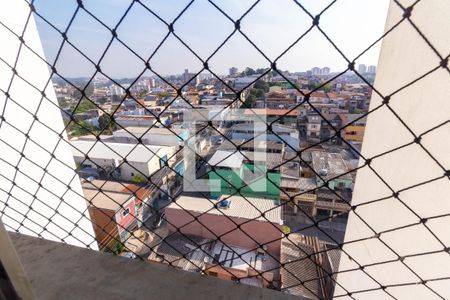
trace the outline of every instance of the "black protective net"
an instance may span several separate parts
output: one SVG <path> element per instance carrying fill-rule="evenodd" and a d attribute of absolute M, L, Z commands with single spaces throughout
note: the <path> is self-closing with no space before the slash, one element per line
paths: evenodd
<path fill-rule="evenodd" d="M 193 0 L 170 22 L 164 19 L 149 4 L 132 0 L 117 24 L 110 26 L 78 0 L 72 17 L 66 28 L 54 24 L 29 2 L 29 17 L 21 35 L 10 29 L 0 19 L 0 25 L 20 40 L 19 52 L 14 65 L 0 56 L 0 61 L 13 71 L 9 88 L 1 90 L 6 102 L 1 115 L 0 126 L 12 126 L 17 133 L 27 138 L 21 149 L 1 138 L 1 142 L 22 156 L 15 166 L 0 156 L 0 160 L 16 170 L 13 177 L 0 176 L 11 183 L 11 190 L 3 189 L 2 214 L 10 230 L 19 231 L 27 226 L 25 221 L 31 213 L 47 220 L 46 225 L 39 224 L 27 230 L 40 237 L 44 232 L 63 242 L 70 236 L 89 248 L 95 245 L 103 250 L 150 262 L 164 263 L 181 269 L 274 289 L 313 299 L 331 299 L 336 285 L 347 293 L 335 297 L 351 297 L 372 290 L 379 290 L 397 300 L 388 288 L 397 286 L 421 284 L 438 297 L 444 299 L 404 261 L 406 257 L 398 254 L 379 235 L 421 224 L 432 234 L 446 253 L 449 249 L 427 225 L 430 218 L 424 219 L 402 200 L 403 192 L 450 176 L 449 172 L 421 142 L 423 137 L 446 125 L 448 121 L 417 135 L 390 105 L 393 96 L 442 68 L 448 72 L 448 57 L 438 51 L 413 21 L 414 8 L 420 0 L 405 8 L 399 1 L 394 1 L 403 12 L 402 18 L 356 57 L 349 57 L 339 49 L 320 24 L 331 7 L 339 5 L 339 1 L 332 1 L 317 15 L 310 13 L 300 1 L 293 1 L 301 14 L 311 19 L 311 26 L 304 32 L 299 32 L 298 38 L 275 59 L 270 59 L 245 32 L 242 23 L 261 2 L 256 0 L 240 18 L 232 17 L 214 1 L 208 1 L 212 9 L 228 20 L 234 29 L 207 58 L 199 54 L 174 30 L 179 19 L 190 10 Z M 435 54 L 440 63 L 390 94 L 382 94 L 373 83 L 373 78 L 357 69 L 354 63 L 401 24 L 411 26 Z M 383 231 L 376 230 L 358 214 L 358 208 L 382 201 L 390 197 L 372 200 L 359 205 L 351 205 L 352 187 L 357 172 L 361 168 L 368 168 L 390 190 L 397 201 L 417 217 L 417 222 Z M 317 84 L 303 88 L 285 72 L 277 68 L 277 63 L 294 47 L 299 47 L 312 30 L 317 30 L 348 65 L 342 72 L 327 74 Z M 40 189 L 61 199 L 61 205 L 71 206 L 61 195 L 44 186 L 42 181 L 30 180 L 39 187 L 34 194 L 15 184 L 16 176 L 27 176 L 27 171 L 17 167 L 22 161 L 26 161 L 60 183 L 67 184 L 58 175 L 46 171 L 54 160 L 72 170 L 74 179 L 81 177 L 84 194 L 80 194 L 67 185 L 67 192 L 77 193 L 88 201 L 85 211 L 76 210 L 80 221 L 85 219 L 93 223 L 95 235 L 79 227 L 77 223 L 37 194 Z M 414 144 L 420 146 L 442 171 L 442 176 L 396 191 L 371 164 L 374 160 Z M 351 139 L 365 123 L 366 117 L 381 108 L 387 108 L 412 136 L 408 143 L 372 157 L 364 157 L 360 152 L 360 143 Z M 344 228 L 349 212 L 373 231 L 373 237 L 396 254 L 397 258 L 368 265 L 359 263 L 344 250 L 343 234 L 336 234 L 332 227 Z M 239 72 L 228 77 L 217 74 L 210 66 L 210 60 L 236 35 L 243 37 L 266 61 L 267 68 L 259 69 L 251 77 Z M 328 100 L 332 97 L 328 87 L 346 76 L 367 87 L 365 102 L 373 92 L 384 100 L 379 106 L 364 107 L 350 118 L 326 111 L 327 107 L 314 100 L 322 92 Z M 131 10 L 146 11 L 167 28 L 154 51 L 142 54 L 120 36 L 121 24 Z M 176 39 L 203 67 L 195 73 L 185 72 L 181 78 L 173 78 L 159 73 L 153 66 L 153 60 L 169 38 Z M 41 94 L 40 102 L 59 107 L 66 126 L 60 133 L 40 121 L 39 116 L 10 95 L 9 90 L 14 80 L 23 81 Z M 33 126 L 45 126 L 59 139 L 58 144 L 67 143 L 75 154 L 76 169 L 44 147 L 40 148 L 52 157 L 45 166 L 31 160 L 23 153 L 27 143 L 40 147 L 40 141 L 29 136 Z M 87 14 L 91 21 L 110 33 L 110 39 L 95 61 L 70 39 L 71 26 L 78 14 Z M 62 38 L 54 59 L 50 61 L 38 54 L 24 37 L 31 16 L 47 24 L 49 28 Z M 117 79 L 102 68 L 102 63 L 113 44 L 119 44 L 142 65 L 141 73 L 125 82 Z M 58 59 L 67 44 L 96 70 L 82 85 L 58 72 Z M 342 255 L 350 256 L 358 269 L 380 285 L 374 289 L 347 290 L 337 282 L 339 259 Z M 44 88 L 39 88 L 16 70 L 20 51 L 29 51 L 48 65 L 50 75 Z M 373 265 L 400 262 L 420 281 L 387 285 L 379 282 L 364 269 Z M 192 88 L 198 77 L 209 73 L 208 82 L 228 96 L 216 109 L 206 113 L 192 97 Z M 258 162 L 256 136 L 248 137 L 249 130 L 239 116 L 225 120 L 217 117 L 223 112 L 235 109 L 264 123 L 264 132 L 274 139 L 265 144 L 267 153 L 262 164 Z M 296 98 L 282 108 L 269 106 L 269 83 L 276 79 L 289 88 Z M 44 91 L 56 81 L 78 97 L 70 109 L 64 109 L 65 104 L 52 101 Z M 4 113 L 8 103 L 13 103 L 35 118 L 26 131 L 15 126 Z M 220 181 L 220 192 L 196 190 L 196 186 L 184 173 L 190 169 L 200 178 Z M 151 90 L 140 91 L 137 84 L 144 79 L 165 88 L 154 97 L 160 102 L 158 111 L 146 103 Z M 107 95 L 109 106 L 91 91 L 99 77 L 120 92 Z M 156 147 L 146 139 L 159 134 L 169 141 L 170 135 L 183 142 L 171 147 Z M 85 122 L 81 115 L 94 110 L 100 115 L 97 127 Z M 197 120 L 183 128 L 174 125 L 183 122 L 183 114 L 187 110 Z M 358 167 L 343 162 L 342 149 L 361 162 Z M 156 157 L 159 166 L 151 172 L 140 167 L 143 159 L 146 163 Z M 14 188 L 34 198 L 31 204 L 13 195 Z M 243 165 L 251 165 L 249 171 L 229 171 L 238 160 Z M 251 189 L 263 179 L 266 189 L 262 193 L 252 193 Z M 130 116 L 123 113 L 125 105 L 141 111 L 139 115 Z M 265 101 L 266 114 L 271 118 L 259 119 L 261 98 Z M 48 207 L 48 215 L 33 209 L 34 201 Z M 81 230 L 91 238 L 88 242 L 73 235 L 74 230 Z M 53 221 L 63 218 L 73 226 L 65 229 Z M 112 133 L 119 131 L 124 138 L 121 143 L 111 140 Z M 203 139 L 210 143 L 204 150 L 195 143 Z M 297 132 L 299 143 L 292 143 L 290 132 Z M 9 204 L 13 200 L 23 204 L 25 211 Z M 195 153 L 193 162 L 185 160 L 186 152 Z M 106 159 L 115 162 L 106 166 L 99 155 L 100 151 Z M 233 176 L 252 177 L 239 183 Z M 239 81 L 241 75 L 252 80 Z M 314 134 L 315 124 L 321 128 Z M 337 171 L 330 170 L 336 164 Z"/>

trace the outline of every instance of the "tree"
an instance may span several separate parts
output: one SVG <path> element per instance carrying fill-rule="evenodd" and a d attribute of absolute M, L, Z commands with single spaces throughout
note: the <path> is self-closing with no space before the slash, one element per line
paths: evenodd
<path fill-rule="evenodd" d="M 269 69 L 267 68 L 259 68 L 255 71 L 257 75 L 258 74 L 262 74 L 264 73 Z"/>
<path fill-rule="evenodd" d="M 256 98 L 256 96 L 250 93 L 246 98 L 244 102 L 244 107 L 247 108 L 251 108 L 255 106 Z"/>
<path fill-rule="evenodd" d="M 260 89 L 255 89 L 256 93 L 255 91 L 255 97 L 258 98 L 263 98 L 265 97 L 265 93 L 264 90 Z"/>
<path fill-rule="evenodd" d="M 144 176 L 143 176 L 139 174 L 137 174 L 137 176 L 136 174 L 132 180 L 133 182 L 137 183 L 141 183 L 145 181 L 145 180 Z"/>
<path fill-rule="evenodd" d="M 106 103 L 108 101 L 106 97 L 102 96 L 104 97 L 100 97 L 97 101 L 98 103 L 102 105 Z"/>
<path fill-rule="evenodd" d="M 246 76 L 250 76 L 256 74 L 255 70 L 249 67 L 247 67 L 244 71 L 244 72 Z"/>
<path fill-rule="evenodd" d="M 94 103 L 88 99 L 87 98 L 83 98 L 79 103 L 78 107 L 75 109 L 74 114 L 83 113 L 92 109 L 95 109 L 96 107 Z"/>
<path fill-rule="evenodd" d="M 170 94 L 169 92 L 165 91 L 163 92 L 161 92 L 157 94 L 158 97 L 162 99 L 167 98 Z"/>
<path fill-rule="evenodd" d="M 322 88 L 325 93 L 329 93 L 330 92 L 332 88 L 331 88 L 330 84 L 328 84 L 322 87 Z"/>
<path fill-rule="evenodd" d="M 106 113 L 105 113 L 101 115 L 98 120 L 99 124 L 99 129 L 103 131 L 111 134 L 115 127 L 115 122 L 113 117 Z"/>
<path fill-rule="evenodd" d="M 262 92 L 269 92 L 269 89 L 270 87 L 268 83 L 262 80 L 259 80 L 255 82 L 254 87 L 256 89 L 260 89 L 264 91 Z"/>
<path fill-rule="evenodd" d="M 72 123 L 71 128 L 68 128 L 72 130 L 72 133 L 71 131 L 72 136 L 80 136 L 89 134 L 92 132 L 96 131 L 95 127 L 83 120 L 76 123 Z"/>
<path fill-rule="evenodd" d="M 148 93 L 147 89 L 144 89 L 139 92 L 139 97 L 143 97 Z"/>
<path fill-rule="evenodd" d="M 284 85 L 280 82 L 271 82 L 270 84 L 269 82 L 269 87 L 274 86 L 278 86 L 282 87 Z"/>
<path fill-rule="evenodd" d="M 314 82 L 310 82 L 309 85 L 311 89 L 315 89 L 321 85 L 321 83 L 316 81 L 312 81 Z"/>

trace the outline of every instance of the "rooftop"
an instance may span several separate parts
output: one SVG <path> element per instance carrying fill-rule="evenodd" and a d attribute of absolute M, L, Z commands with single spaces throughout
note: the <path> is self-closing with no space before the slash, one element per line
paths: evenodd
<path fill-rule="evenodd" d="M 288 188 L 295 189 L 301 191 L 305 191 L 314 190 L 317 186 L 317 185 L 316 181 L 312 178 L 303 178 L 294 179 L 281 177 L 280 187 L 284 188 Z"/>
<path fill-rule="evenodd" d="M 138 137 L 143 135 L 154 134 L 165 135 L 169 135 L 173 136 L 175 132 L 175 134 L 179 135 L 186 130 L 184 130 L 180 128 L 171 128 L 169 129 L 165 127 L 161 128 L 157 127 L 148 128 L 144 127 L 129 126 L 119 130 L 113 132 L 113 134 L 130 134 L 130 133 L 137 136 Z"/>
<path fill-rule="evenodd" d="M 208 162 L 209 166 L 221 167 L 235 169 L 240 169 L 243 163 L 246 163 L 246 161 L 251 161 L 251 163 L 258 162 L 263 164 L 267 166 L 268 170 L 277 170 L 281 164 L 282 158 L 279 153 L 274 153 L 258 152 L 248 151 L 226 150 L 217 150 L 213 155 Z"/>
<path fill-rule="evenodd" d="M 276 205 L 274 201 L 269 199 L 255 198 L 223 195 L 216 201 L 198 197 L 194 197 L 182 195 L 175 202 L 177 203 L 171 203 L 167 208 L 172 209 L 193 211 L 194 212 L 210 214 L 221 216 L 225 215 L 226 216 L 231 217 L 269 222 L 280 224 L 282 224 L 281 213 L 281 207 Z M 214 204 L 216 204 L 224 199 L 230 201 L 229 207 L 224 209 L 216 209 Z M 261 213 L 265 213 L 265 217 L 261 217 Z"/>
<path fill-rule="evenodd" d="M 125 158 L 131 162 L 141 162 L 148 163 L 153 157 L 163 146 L 155 146 L 147 145 L 147 146 L 123 143 L 115 143 L 91 141 L 72 140 L 71 143 L 73 147 L 72 152 L 75 157 L 85 157 L 87 153 L 89 158 L 98 159 L 108 159 L 121 161 Z"/>
<path fill-rule="evenodd" d="M 242 165 L 244 158 L 244 156 L 239 152 L 235 151 L 231 151 L 217 150 L 209 160 L 208 163 L 211 166 L 222 167 L 234 169 L 240 169 Z"/>
<path fill-rule="evenodd" d="M 312 159 L 312 166 L 315 172 L 319 174 L 323 178 L 326 180 L 329 180 L 339 176 L 339 179 L 343 179 L 352 180 L 351 174 L 348 174 L 349 170 L 343 159 L 341 153 L 332 153 L 321 151 L 311 151 Z"/>
<path fill-rule="evenodd" d="M 351 124 L 352 125 L 365 125 L 367 118 L 366 116 L 363 117 L 364 114 L 340 114 L 341 120 L 342 118 L 343 125 Z"/>
<path fill-rule="evenodd" d="M 167 237 L 158 245 L 153 250 L 148 257 L 148 260 L 165 263 L 184 270 L 195 272 L 201 271 L 204 265 L 204 258 L 208 256 L 212 245 L 210 240 L 199 237 L 177 233 L 173 233 Z"/>
<path fill-rule="evenodd" d="M 311 259 L 305 258 L 309 255 L 312 255 L 315 251 L 309 239 L 312 239 L 297 233 L 289 234 L 289 238 L 285 238 L 282 240 L 280 261 L 285 264 L 285 268 L 282 268 L 280 272 L 282 284 L 282 291 L 295 295 L 304 297 L 310 299 L 321 299 L 321 289 L 318 280 L 312 280 L 318 278 L 318 274 L 316 264 L 314 261 L 314 255 Z"/>
<path fill-rule="evenodd" d="M 254 151 L 255 148 L 259 150 L 259 149 L 267 151 L 274 150 L 281 152 L 284 147 L 284 145 L 280 143 L 275 141 L 265 140 L 256 140 L 236 139 L 232 139 L 231 141 L 226 138 L 219 148 L 221 150 L 235 150 L 236 146 L 240 146 L 240 149 L 246 151 Z"/>
<path fill-rule="evenodd" d="M 265 108 L 260 109 L 256 108 L 251 108 L 253 109 L 245 109 L 244 114 L 247 115 L 251 116 L 256 115 L 266 115 L 285 116 L 290 116 L 295 117 L 298 115 L 298 111 L 296 110 L 282 109 L 263 109 Z"/>
<path fill-rule="evenodd" d="M 260 271 L 264 271 L 276 269 L 278 266 L 276 261 L 268 255 L 263 254 L 258 252 L 254 250 L 234 246 L 226 245 L 220 242 L 216 242 L 212 252 L 215 262 L 219 263 L 223 267 L 235 269 L 245 271 L 248 269 L 254 269 Z M 210 262 L 213 259 L 209 259 Z"/>
<path fill-rule="evenodd" d="M 252 132 L 256 131 L 257 133 L 264 132 L 267 134 L 266 129 L 267 131 L 267 126 L 264 122 L 264 124 L 257 123 L 251 124 L 246 123 L 242 123 L 240 124 L 236 124 L 231 127 L 231 130 L 235 131 L 238 130 L 245 130 L 251 132 Z M 272 131 L 277 133 L 282 132 L 288 132 L 288 133 L 297 131 L 298 130 L 290 126 L 277 123 L 273 123 L 275 124 L 272 124 Z"/>
<path fill-rule="evenodd" d="M 115 117 L 115 120 L 156 120 L 156 117 L 149 115 L 120 115 Z"/>
<path fill-rule="evenodd" d="M 89 202 L 90 205 L 94 207 L 104 209 L 116 211 L 133 196 L 133 192 L 127 189 L 125 184 L 119 182 L 99 180 L 95 180 L 91 182 L 86 181 L 82 183 L 83 191 L 85 197 Z M 101 191 L 99 190 L 101 187 Z"/>

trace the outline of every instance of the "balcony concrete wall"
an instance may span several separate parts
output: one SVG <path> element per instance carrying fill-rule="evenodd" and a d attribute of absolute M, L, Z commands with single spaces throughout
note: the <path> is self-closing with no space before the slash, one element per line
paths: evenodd
<path fill-rule="evenodd" d="M 6 121 L 0 121 L 0 213 L 5 227 L 10 230 L 15 230 L 28 235 L 41 236 L 47 239 L 61 241 L 61 239 L 70 244 L 97 249 L 93 230 L 78 177 L 73 170 L 75 166 L 71 148 L 68 144 L 61 113 L 58 107 L 56 97 L 50 77 L 50 73 L 46 63 L 19 42 L 19 38 L 0 25 L 0 57 L 6 62 L 0 61 L 0 89 L 9 93 L 9 97 L 0 91 L 0 114 Z M 27 21 L 30 11 L 26 1 L 0 1 L 0 21 L 15 32 L 19 36 L 23 35 L 26 45 L 41 57 L 45 57 L 33 16 Z M 18 75 L 14 75 L 13 71 L 7 64 L 15 68 Z M 48 100 L 44 99 L 40 91 L 44 91 Z M 37 89 L 32 88 L 25 80 L 34 85 Z M 54 153 L 54 159 L 50 153 Z"/>
<path fill-rule="evenodd" d="M 444 171 L 419 144 L 414 144 L 372 160 L 371 165 L 391 188 L 385 184 L 366 166 L 358 171 L 352 204 L 357 205 L 384 197 L 389 199 L 358 207 L 355 212 L 370 225 L 364 224 L 352 211 L 348 222 L 344 249 L 354 260 L 350 260 L 344 253 L 341 259 L 340 272 L 364 265 L 390 260 L 394 261 L 364 268 L 370 276 L 359 270 L 338 274 L 337 281 L 350 292 L 375 289 L 368 292 L 353 294 L 354 299 L 376 300 L 393 299 L 379 287 L 398 284 L 419 283 L 423 280 L 431 280 L 423 284 L 416 284 L 387 287 L 386 291 L 397 299 L 420 300 L 441 299 L 433 291 L 450 300 L 450 280 L 438 280 L 450 276 L 450 254 L 441 251 L 445 247 L 437 241 L 436 236 L 448 247 L 450 243 L 449 235 L 450 217 L 439 217 L 431 219 L 424 224 L 420 224 L 421 218 L 429 218 L 450 213 L 450 180 L 445 177 L 399 193 L 398 199 L 390 196 L 396 191 L 443 176 Z M 409 22 L 405 21 L 383 40 L 374 87 L 384 96 L 390 94 L 439 65 L 440 60 Z M 450 77 L 447 69 L 441 68 L 392 96 L 389 105 L 417 136 L 450 119 Z M 369 158 L 413 141 L 414 137 L 387 107 L 383 107 L 369 115 L 362 150 L 363 155 Z M 450 53 L 450 2 L 446 0 L 421 1 L 413 8 L 411 18 L 444 58 Z M 450 123 L 423 136 L 421 142 L 446 170 L 450 170 Z M 386 26 L 386 30 L 392 27 L 403 16 L 403 11 L 391 0 Z M 370 106 L 371 110 L 381 104 L 382 99 L 374 92 Z M 393 229 L 414 223 L 419 224 L 382 234 L 377 238 L 374 233 Z M 402 263 L 394 252 L 401 256 L 417 254 L 438 251 L 432 254 L 408 257 Z M 336 287 L 335 296 L 347 294 L 342 288 Z M 413 1 L 399 1 L 405 6 L 411 5 Z M 363 242 L 350 242 L 365 238 L 370 238 Z M 346 296 L 338 299 L 352 299 Z M 406 207 L 410 207 L 417 215 Z"/>

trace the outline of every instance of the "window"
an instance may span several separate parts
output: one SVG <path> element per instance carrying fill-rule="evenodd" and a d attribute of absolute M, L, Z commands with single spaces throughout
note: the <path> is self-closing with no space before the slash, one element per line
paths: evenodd
<path fill-rule="evenodd" d="M 130 212 L 130 208 L 129 207 L 125 209 L 122 213 L 122 217 L 126 217 Z"/>

